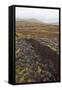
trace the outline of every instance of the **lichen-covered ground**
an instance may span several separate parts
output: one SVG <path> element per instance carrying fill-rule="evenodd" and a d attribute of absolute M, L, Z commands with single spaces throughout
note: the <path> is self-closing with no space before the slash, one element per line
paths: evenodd
<path fill-rule="evenodd" d="M 46 38 L 45 40 L 45 38 L 41 39 L 43 38 L 38 39 L 34 39 L 30 38 L 31 39 L 23 38 L 17 38 L 16 43 L 16 70 L 15 68 L 16 72 L 16 83 L 22 83 L 37 82 L 42 82 L 59 81 L 59 44 L 57 39 L 50 39 Z"/>

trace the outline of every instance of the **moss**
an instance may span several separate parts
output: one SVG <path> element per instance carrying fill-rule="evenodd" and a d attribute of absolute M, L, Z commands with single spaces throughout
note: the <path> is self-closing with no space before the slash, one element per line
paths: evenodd
<path fill-rule="evenodd" d="M 16 72 L 18 72 L 24 69 L 22 68 L 24 67 L 16 67 Z"/>
<path fill-rule="evenodd" d="M 57 50 L 53 47 L 54 46 L 49 45 L 47 45 L 48 47 L 55 51 Z"/>
<path fill-rule="evenodd" d="M 17 67 L 16 70 L 16 82 L 20 83 L 19 82 L 21 83 L 30 82 L 31 82 L 31 80 L 29 76 L 27 74 L 32 70 L 30 68 L 26 67 L 27 68 L 21 67 Z"/>
<path fill-rule="evenodd" d="M 39 65 L 38 67 L 38 73 L 42 72 L 41 71 L 41 69 Z"/>

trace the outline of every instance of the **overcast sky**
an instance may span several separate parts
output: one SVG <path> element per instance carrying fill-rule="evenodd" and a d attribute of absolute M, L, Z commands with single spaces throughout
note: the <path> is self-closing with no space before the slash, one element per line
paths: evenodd
<path fill-rule="evenodd" d="M 16 7 L 16 19 L 36 19 L 42 22 L 49 23 L 57 23 L 58 25 L 59 21 L 59 10 L 55 9 L 44 9 L 30 8 L 26 8 L 20 7 Z"/>

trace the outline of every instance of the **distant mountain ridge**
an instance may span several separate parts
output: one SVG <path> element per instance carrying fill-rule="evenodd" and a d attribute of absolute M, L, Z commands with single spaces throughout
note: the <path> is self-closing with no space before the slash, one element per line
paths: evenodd
<path fill-rule="evenodd" d="M 32 19 L 17 19 L 16 21 L 28 22 L 29 22 L 33 23 L 31 22 L 35 23 L 39 23 L 48 25 L 52 24 L 50 25 L 59 25 L 58 22 L 52 23 L 44 22 L 36 19 L 30 18 Z"/>

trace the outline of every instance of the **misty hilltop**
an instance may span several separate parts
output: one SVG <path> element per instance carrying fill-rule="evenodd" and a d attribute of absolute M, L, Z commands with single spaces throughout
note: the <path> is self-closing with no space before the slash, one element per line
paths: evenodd
<path fill-rule="evenodd" d="M 51 23 L 40 20 L 34 18 L 26 19 L 21 19 L 17 18 L 16 21 L 23 22 L 36 23 L 49 25 L 59 25 L 59 23 L 57 21 L 53 23 L 54 22 L 49 22 Z"/>

